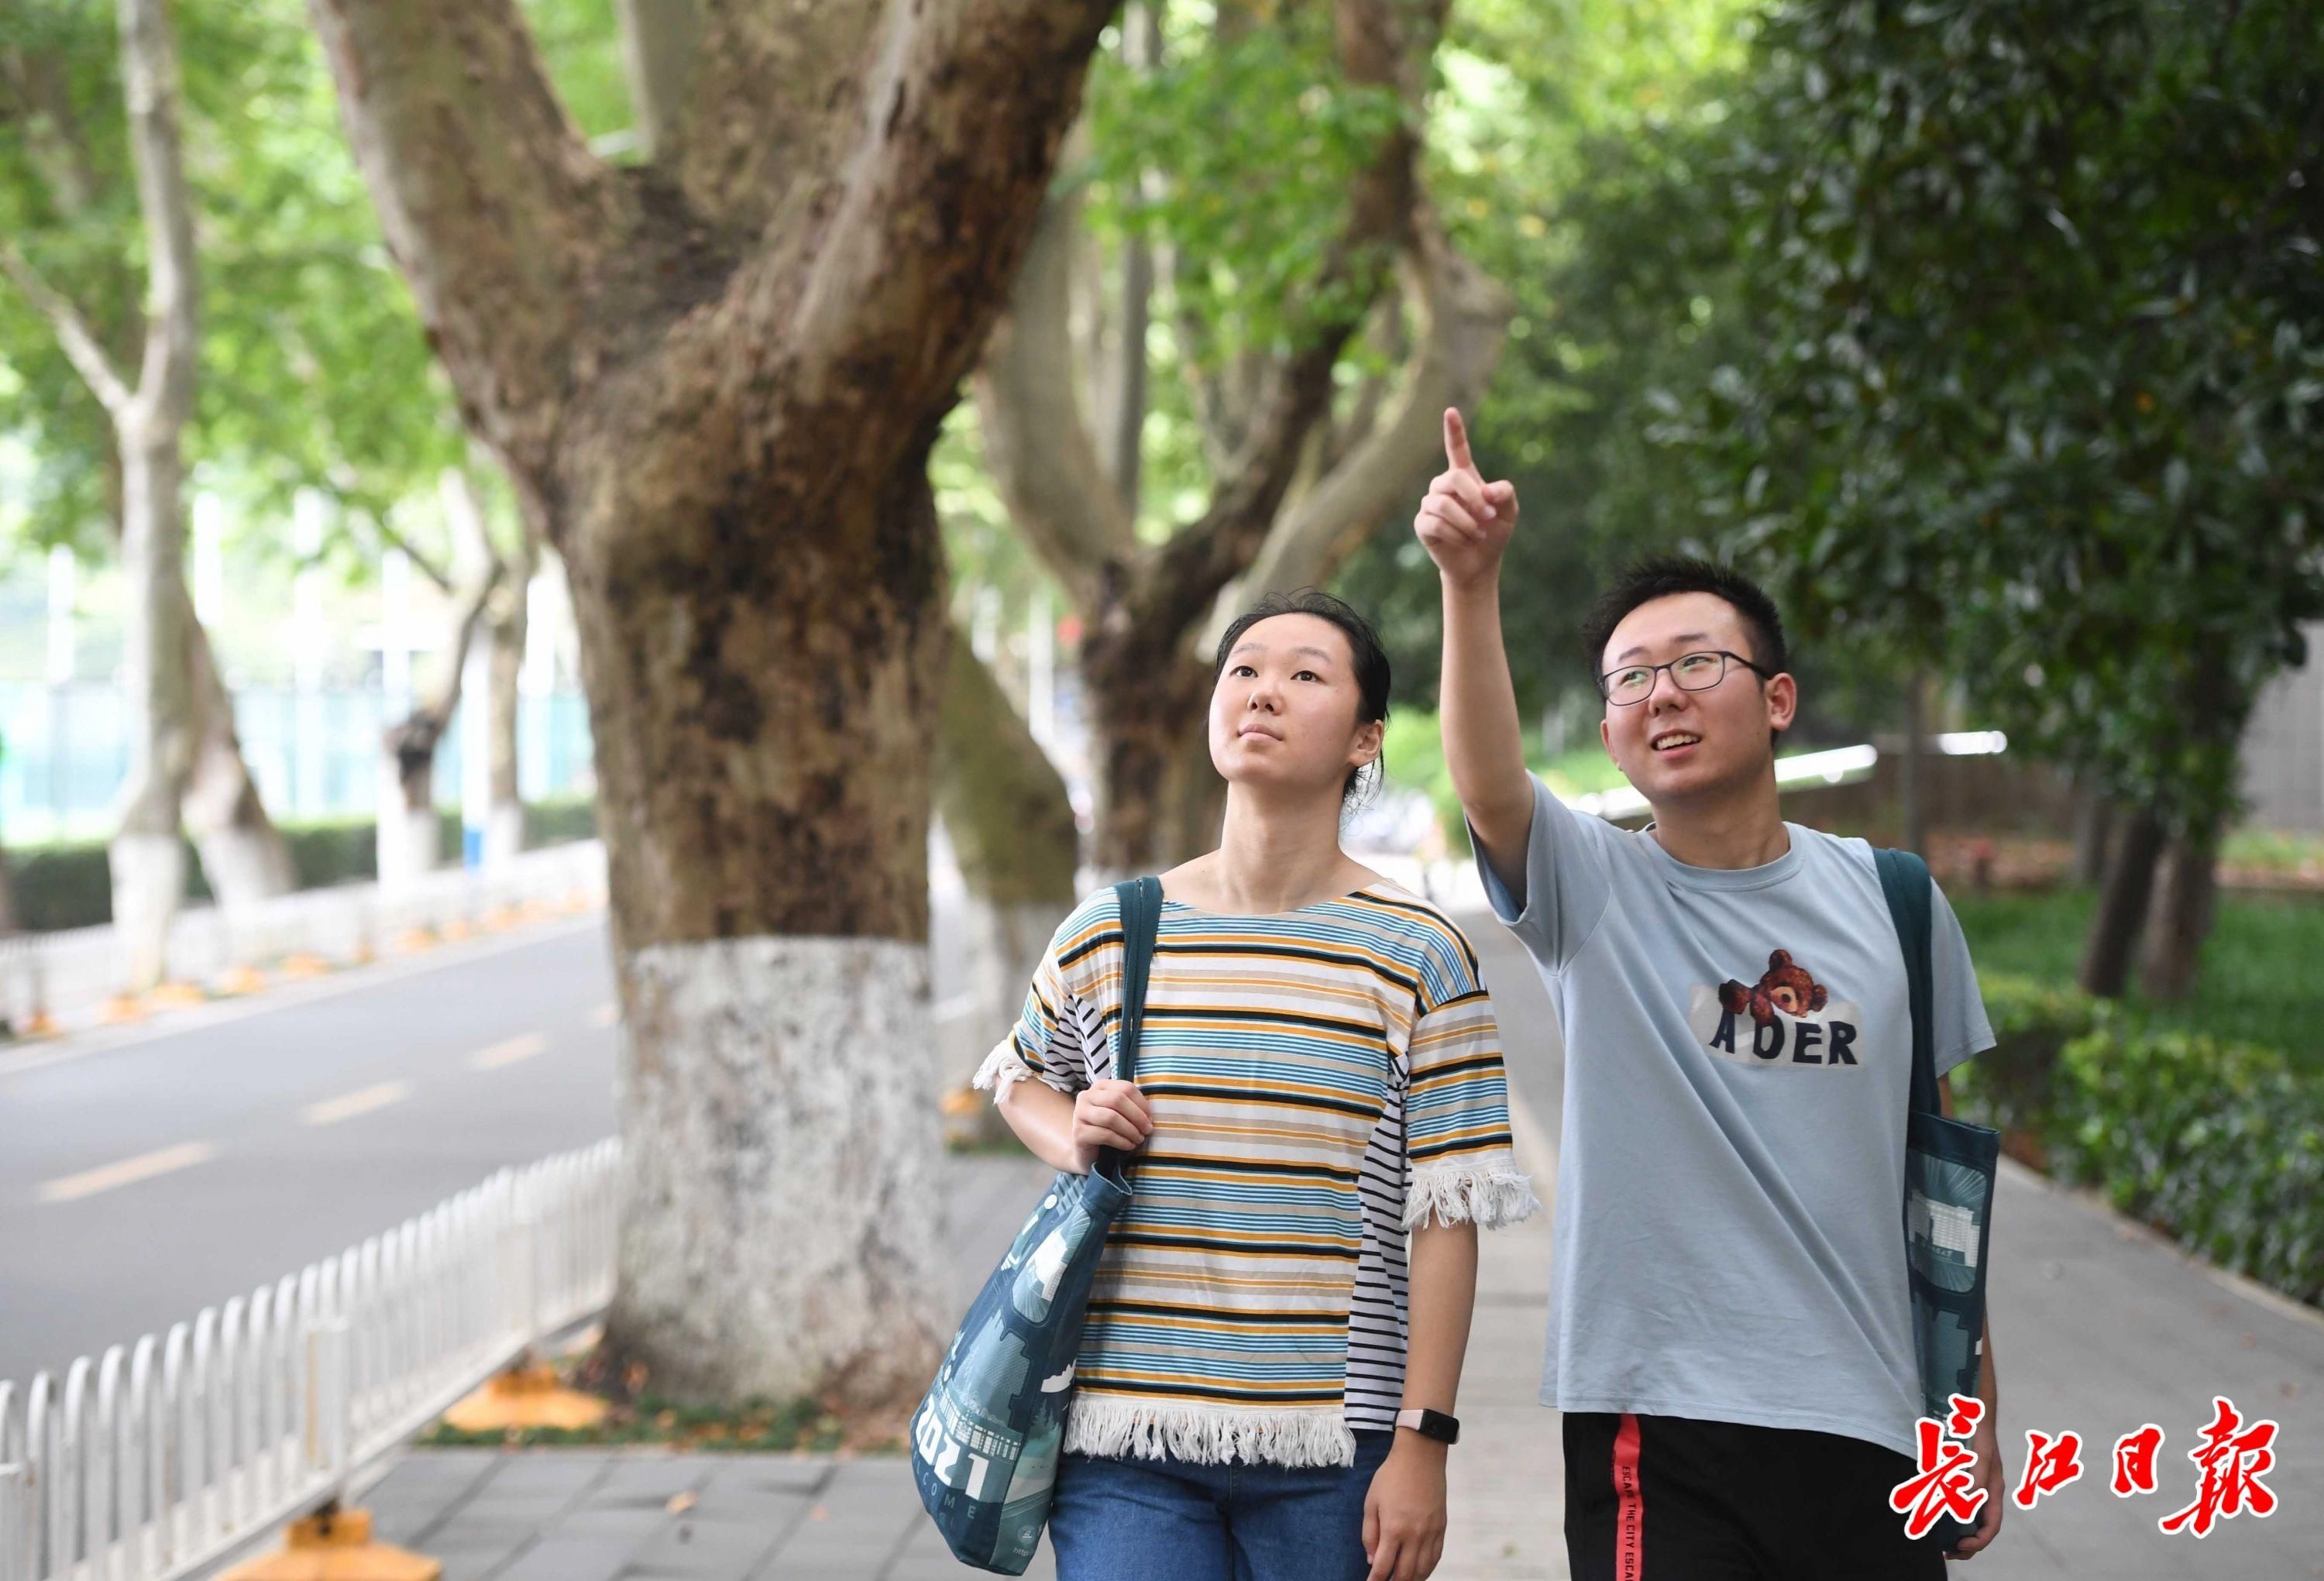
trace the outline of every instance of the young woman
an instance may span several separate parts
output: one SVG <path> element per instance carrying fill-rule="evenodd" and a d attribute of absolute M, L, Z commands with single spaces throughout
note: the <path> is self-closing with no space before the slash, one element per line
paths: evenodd
<path fill-rule="evenodd" d="M 1061 1581 L 1421 1581 L 1443 1549 L 1447 1446 L 1473 1301 L 1477 1226 L 1513 1222 L 1538 1206 L 1511 1153 L 1504 1072 L 1489 1003 L 1470 945 L 1444 915 L 1347 857 L 1338 843 L 1342 808 L 1379 756 L 1389 688 L 1389 663 L 1367 623 L 1337 599 L 1272 594 L 1231 626 L 1219 647 L 1207 729 L 1212 758 L 1230 786 L 1220 848 L 1167 872 L 1133 1083 L 1111 1079 L 1123 954 L 1111 888 L 1087 898 L 1057 932 L 1015 1029 L 979 1071 L 1017 1135 L 1053 1166 L 1086 1172 L 1101 1147 L 1131 1151 L 1132 1203 L 1112 1227 L 1097 1275 L 1076 1364 L 1049 1529 Z"/>

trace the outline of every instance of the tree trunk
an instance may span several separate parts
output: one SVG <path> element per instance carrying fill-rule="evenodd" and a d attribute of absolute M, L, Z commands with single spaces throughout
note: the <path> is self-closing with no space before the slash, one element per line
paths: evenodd
<path fill-rule="evenodd" d="M 972 914 L 962 931 L 969 953 L 967 977 L 972 1001 L 969 1049 L 953 1051 L 973 1062 L 1014 1022 L 1044 951 L 1077 899 L 1078 829 L 1065 782 L 964 633 L 953 629 L 943 704 L 939 712 L 935 765 L 935 802 L 970 897 Z M 979 1103 L 980 1134 L 997 1137 L 1002 1133 L 991 1104 Z M 966 1081 L 973 1062 L 945 1072 L 948 1080 Z"/>
<path fill-rule="evenodd" d="M 487 604 L 487 629 L 490 643 L 490 800 L 484 824 L 484 867 L 488 872 L 506 867 L 524 848 L 524 820 L 520 782 L 521 676 L 527 639 L 530 582 L 538 560 L 528 543 L 524 551 L 506 564 L 498 587 Z"/>
<path fill-rule="evenodd" d="M 128 759 L 115 833 L 109 845 L 113 916 L 124 988 L 138 993 L 161 982 L 166 971 L 168 937 L 187 882 L 179 815 L 194 757 L 196 705 L 186 666 L 188 611 L 182 572 L 181 467 L 176 424 L 153 424 L 162 434 L 141 432 L 135 423 L 123 430 L 124 499 L 122 549 L 125 599 L 123 669 Z"/>
<path fill-rule="evenodd" d="M 2101 997 L 2120 998 L 2127 989 L 2130 970 L 2153 887 L 2156 867 L 2164 841 L 2163 825 L 2152 809 L 2142 805 L 2132 812 L 2125 823 L 2109 865 L 2078 975 L 2079 985 L 2087 992 Z"/>
<path fill-rule="evenodd" d="M 1921 854 L 1927 850 L 1928 823 L 1925 776 L 1927 725 L 1926 712 L 1927 679 L 1924 673 L 1915 668 L 1906 676 L 1904 698 L 1903 751 L 1900 759 L 1902 849 Z"/>
<path fill-rule="evenodd" d="M 190 610 L 183 582 L 182 431 L 191 411 L 198 351 L 198 282 L 192 207 L 180 142 L 177 59 L 161 0 L 116 0 L 122 79 L 146 253 L 143 354 L 134 385 L 116 367 L 104 340 L 71 299 L 50 286 L 5 235 L 0 237 L 0 269 L 52 327 L 60 348 L 108 415 L 115 430 L 121 489 L 122 557 L 125 592 L 123 668 L 128 760 L 115 835 L 108 847 L 115 934 L 124 986 L 134 993 L 161 980 L 171 925 L 182 896 L 185 867 L 178 821 L 195 753 L 196 701 L 189 683 L 187 638 Z"/>
<path fill-rule="evenodd" d="M 1092 862 L 1106 879 L 1157 872 L 1211 848 L 1193 841 L 1200 801 L 1192 782 L 1198 777 L 1218 779 L 1207 747 L 1208 669 L 1182 652 L 1183 632 L 1166 632 L 1158 644 L 1148 634 L 1125 633 L 1110 641 L 1093 633 L 1083 641 L 1081 668 L 1090 721 L 1096 798 Z"/>
<path fill-rule="evenodd" d="M 926 461 L 1028 237 L 1111 0 L 829 0 L 704 5 L 691 88 L 641 172 L 596 161 L 558 102 L 514 0 L 310 0 L 360 166 L 472 429 L 506 466 L 529 522 L 564 558 L 589 697 L 627 1041 L 617 1089 L 624 1150 L 617 1287 L 605 1328 L 604 1365 L 682 1399 L 819 1396 L 846 1406 L 898 1407 L 924 1391 L 953 1309 L 940 1191 L 927 970 L 929 763 L 945 659 L 941 546 Z"/>
<path fill-rule="evenodd" d="M 185 882 L 180 811 L 194 760 L 198 716 L 187 666 L 190 602 L 184 582 L 183 427 L 191 412 L 198 346 L 198 281 L 191 201 L 185 179 L 178 123 L 177 60 L 161 0 L 119 0 L 123 75 L 148 248 L 149 323 L 145 359 L 135 391 L 97 386 L 115 418 L 123 471 L 123 566 L 127 590 L 123 660 L 129 763 L 118 829 L 109 849 L 115 920 L 125 988 L 135 993 L 159 983 L 166 969 L 167 940 Z"/>
<path fill-rule="evenodd" d="M 418 712 L 383 731 L 378 769 L 374 834 L 376 878 L 383 894 L 392 896 L 408 892 L 442 860 L 440 828 L 434 804 L 433 777 L 435 756 L 442 733 L 442 725 Z"/>
<path fill-rule="evenodd" d="M 200 728 L 194 761 L 182 807 L 183 821 L 195 843 L 211 891 L 222 907 L 234 910 L 292 892 L 299 881 L 289 843 L 272 821 L 242 751 L 230 694 L 223 682 L 208 633 L 192 613 L 189 599 L 183 615 L 189 679 Z"/>
<path fill-rule="evenodd" d="M 2203 944 L 2214 919 L 2219 832 L 2214 827 L 2171 840 L 2161 860 L 2148 918 L 2140 975 L 2141 988 L 2147 997 L 2162 1000 L 2184 999 L 2196 980 Z"/>
<path fill-rule="evenodd" d="M 2069 881 L 2078 887 L 2093 888 L 2104 882 L 2115 820 L 2115 804 L 2098 788 L 2088 784 L 2077 786 L 2074 796 L 2073 854 Z"/>
<path fill-rule="evenodd" d="M 1148 404 L 1148 353 L 1147 345 L 1156 275 L 1153 243 L 1141 232 L 1133 232 L 1121 244 L 1121 285 L 1118 322 L 1097 382 L 1097 436 L 1102 463 L 1124 510 L 1134 520 L 1140 501 L 1143 428 Z M 1127 0 L 1120 21 L 1122 63 L 1136 79 L 1149 78 L 1161 63 L 1161 32 L 1157 9 L 1159 0 Z M 1142 188 L 1150 178 L 1141 170 L 1133 178 Z"/>
<path fill-rule="evenodd" d="M 930 760 L 945 663 L 940 548 L 922 447 L 869 500 L 834 500 L 816 535 L 788 554 L 738 562 L 694 560 L 724 517 L 765 508 L 751 499 L 687 502 L 711 457 L 669 444 L 610 468 L 664 535 L 622 547 L 618 571 L 585 523 L 564 529 L 589 695 L 626 1020 L 635 1053 L 622 1071 L 625 1194 L 619 1291 L 606 1335 L 616 1354 L 645 1363 L 659 1391 L 697 1399 L 832 1393 L 865 1407 L 918 1393 L 932 1372 L 950 1284 L 942 1236 L 926 951 Z"/>
<path fill-rule="evenodd" d="M 456 468 L 449 469 L 442 482 L 446 502 L 463 551 L 456 560 L 463 580 L 448 589 L 455 599 L 444 666 L 430 691 L 416 701 L 410 713 L 383 732 L 375 823 L 376 870 L 383 893 L 406 892 L 442 860 L 440 824 L 435 803 L 433 777 L 437 752 L 461 699 L 469 651 L 502 576 L 502 564 L 491 557 L 479 524 L 461 525 L 463 508 L 474 505 Z"/>

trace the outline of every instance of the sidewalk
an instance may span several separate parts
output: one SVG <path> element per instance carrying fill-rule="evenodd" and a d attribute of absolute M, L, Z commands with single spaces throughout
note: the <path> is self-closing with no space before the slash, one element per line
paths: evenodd
<path fill-rule="evenodd" d="M 953 1560 L 920 1508 L 906 1461 L 616 1450 L 412 1450 L 364 1499 L 380 1539 L 443 1561 L 447 1581 L 950 1581 L 972 1574 Z M 1463 1441 L 1453 1456 L 1450 1541 L 1439 1576 L 1541 1581 L 1564 1577 L 1554 1416 L 1534 1404 L 1547 1268 L 1546 1216 L 1482 1238 L 1477 1314 L 1462 1399 Z M 949 1159 L 948 1197 L 956 1234 L 955 1294 L 964 1308 L 1005 1249 L 1050 1172 L 1031 1160 L 973 1155 Z M 1027 1573 L 1031 1581 L 1050 1581 L 1055 1571 L 1046 1544 Z"/>
<path fill-rule="evenodd" d="M 1953 1574 L 1978 1581 L 2174 1581 L 2182 1576 L 2324 1581 L 2324 1319 L 2210 1272 L 2082 1198 L 2012 1168 L 2003 1175 L 1994 1232 L 1992 1327 L 2002 1381 L 2001 1438 L 2012 1474 L 2022 1468 L 2027 1429 L 2080 1433 L 2086 1475 L 2027 1512 L 2011 1508 L 1996 1548 Z M 383 1537 L 445 1560 L 445 1581 L 921 1581 L 971 1574 L 952 1563 L 919 1509 L 904 1462 L 610 1452 L 413 1451 L 369 1497 Z M 1535 1404 L 1548 1278 L 1548 1212 L 1481 1239 L 1478 1302 L 1460 1403 L 1464 1441 L 1452 1455 L 1451 1524 L 1443 1581 L 1564 1581 L 1557 1415 Z M 2282 1503 L 2271 1519 L 2227 1519 L 2203 1541 L 2162 1536 L 2155 1521 L 2191 1500 L 2196 1473 L 2186 1457 L 2217 1393 L 2281 1424 L 2269 1485 Z M 974 1157 L 948 1160 L 957 1301 L 963 1307 L 1001 1255 L 1047 1173 L 1028 1159 Z M 1548 1205 L 1563 1066 L 1553 1036 L 1538 1036 L 1510 1052 L 1519 1152 Z M 1467 918 L 1507 1028 L 1549 1029 L 1554 1020 L 1532 967 L 1489 917 Z M 2113 1439 L 2151 1420 L 2166 1429 L 2155 1496 L 2119 1501 L 2107 1490 Z M 1052 1576 L 1046 1547 L 1028 1576 Z"/>

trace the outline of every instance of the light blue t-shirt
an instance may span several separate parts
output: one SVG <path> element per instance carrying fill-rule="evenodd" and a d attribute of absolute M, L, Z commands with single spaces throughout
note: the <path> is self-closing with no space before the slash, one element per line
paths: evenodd
<path fill-rule="evenodd" d="M 1904 964 L 1868 844 L 1787 823 L 1791 850 L 1761 868 L 1719 871 L 1680 864 L 1652 838 L 1567 809 L 1537 779 L 1521 911 L 1479 850 L 1479 869 L 1496 912 L 1533 953 L 1556 1005 L 1567 1050 L 1544 1402 L 1567 1411 L 1654 1414 L 1836 1432 L 1913 1454 L 1919 1398 L 1904 1263 L 1903 1187 L 1912 1039 Z M 1934 1046 L 1939 1074 L 1993 1043 L 1960 924 L 1940 893 L 1933 906 Z"/>

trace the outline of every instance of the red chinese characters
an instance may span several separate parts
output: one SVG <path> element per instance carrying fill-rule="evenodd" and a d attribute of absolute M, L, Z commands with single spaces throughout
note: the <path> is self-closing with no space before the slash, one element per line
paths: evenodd
<path fill-rule="evenodd" d="M 2157 1488 L 2155 1460 L 2165 1433 L 2158 1425 L 2149 1422 L 2137 1430 L 2116 1440 L 2114 1448 L 2114 1472 L 2111 1484 L 2113 1493 L 2119 1497 L 2154 1494 Z"/>
<path fill-rule="evenodd" d="M 2217 1521 L 2248 1512 L 2263 1518 L 2273 1512 L 2278 1500 L 2259 1478 L 2273 1466 L 2273 1443 L 2279 1425 L 2272 1420 L 2256 1420 L 2246 1427 L 2228 1399 L 2215 1396 L 2215 1415 L 2188 1456 L 2199 1466 L 2200 1481 L 2196 1503 L 2158 1521 L 2166 1535 L 2189 1530 L 2199 1539 L 2208 1535 Z"/>
<path fill-rule="evenodd" d="M 2027 1454 L 2024 1475 L 2012 1498 L 2021 1509 L 2032 1510 L 2041 1496 L 2056 1492 L 2079 1479 L 2085 1471 L 2080 1460 L 2081 1439 L 2070 1430 L 2061 1432 L 2054 1441 L 2039 1430 L 2027 1430 Z"/>
<path fill-rule="evenodd" d="M 1926 1535 L 1942 1515 L 1968 1523 L 1973 1522 L 1987 1494 L 1974 1484 L 1975 1454 L 1963 1441 L 1973 1433 L 1984 1412 L 1983 1402 L 1957 1393 L 1949 1398 L 1952 1411 L 1944 1422 L 1924 1418 L 1917 1423 L 1917 1474 L 1896 1485 L 1890 1497 L 1891 1508 L 1906 1516 L 1906 1534 L 1916 1540 Z"/>

